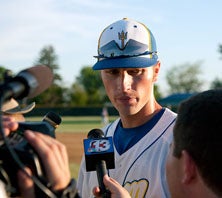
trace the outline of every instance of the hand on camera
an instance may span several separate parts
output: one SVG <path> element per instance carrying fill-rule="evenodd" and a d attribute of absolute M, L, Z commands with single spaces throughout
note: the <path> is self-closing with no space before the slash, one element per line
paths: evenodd
<path fill-rule="evenodd" d="M 18 127 L 18 121 L 17 123 L 14 117 L 6 116 L 2 116 L 2 125 L 4 132 L 4 133 L 7 137 L 10 133 L 11 132 L 16 131 Z M 3 138 L 1 137 L 0 137 L 1 140 Z"/>
<path fill-rule="evenodd" d="M 41 133 L 35 132 L 28 130 L 23 134 L 29 143 L 35 150 L 38 154 L 43 163 L 44 169 L 45 167 L 46 177 L 53 191 L 60 191 L 68 186 L 70 179 L 70 173 L 69 166 L 68 157 L 65 145 L 64 145 L 55 139 L 47 135 Z M 20 190 L 23 197 L 33 197 L 34 191 L 34 183 L 21 169 L 18 173 L 18 181 Z M 30 169 L 26 168 L 29 174 L 32 174 Z"/>

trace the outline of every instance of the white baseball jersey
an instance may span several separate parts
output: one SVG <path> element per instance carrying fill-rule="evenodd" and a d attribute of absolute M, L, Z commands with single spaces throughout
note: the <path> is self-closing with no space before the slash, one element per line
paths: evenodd
<path fill-rule="evenodd" d="M 109 176 L 113 178 L 119 182 L 123 186 L 127 189 L 130 194 L 132 198 L 160 198 L 169 197 L 169 192 L 167 187 L 165 169 L 166 158 L 169 150 L 169 146 L 172 140 L 172 132 L 176 117 L 175 113 L 166 108 L 163 114 L 159 120 L 153 128 L 133 146 L 123 154 L 119 155 L 114 146 L 115 158 L 115 169 L 109 169 Z M 96 186 L 98 186 L 97 176 L 95 171 L 91 172 L 86 172 L 85 163 L 84 156 L 81 163 L 77 186 L 80 195 L 84 198 L 94 197 L 92 193 L 92 189 Z M 112 123 L 110 127 L 104 130 L 105 136 L 113 136 L 114 132 L 119 121 L 118 119 Z"/>

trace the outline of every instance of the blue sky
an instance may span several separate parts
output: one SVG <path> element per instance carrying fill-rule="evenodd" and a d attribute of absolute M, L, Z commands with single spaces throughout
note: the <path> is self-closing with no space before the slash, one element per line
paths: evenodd
<path fill-rule="evenodd" d="M 214 79 L 221 76 L 222 70 L 222 61 L 221 56 L 218 51 L 218 45 L 222 43 L 222 14 L 221 10 L 222 6 L 222 0 L 205 1 L 201 0 L 188 0 L 184 1 L 170 0 L 121 0 L 40 0 L 36 1 L 32 0 L 0 0 L 0 64 L 13 71 L 18 72 L 22 69 L 32 66 L 39 55 L 40 50 L 47 45 L 53 45 L 58 56 L 58 62 L 60 66 L 59 72 L 62 76 L 64 81 L 67 85 L 71 84 L 79 74 L 82 67 L 88 65 L 93 65 L 96 61 L 93 57 L 97 52 L 97 41 L 101 31 L 111 23 L 124 17 L 131 18 L 144 23 L 150 28 L 156 39 L 159 56 L 162 65 L 158 83 L 163 93 L 167 92 L 165 79 L 166 71 L 176 65 L 180 65 L 186 63 L 195 63 L 202 60 L 202 78 L 205 82 L 205 88 Z"/>

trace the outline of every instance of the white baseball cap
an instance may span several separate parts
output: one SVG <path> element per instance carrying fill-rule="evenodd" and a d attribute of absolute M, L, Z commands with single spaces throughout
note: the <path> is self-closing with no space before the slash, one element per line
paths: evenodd
<path fill-rule="evenodd" d="M 98 45 L 98 56 L 93 56 L 97 58 L 97 63 L 93 67 L 94 70 L 99 70 L 113 68 L 139 68 L 148 67 L 152 66 L 156 64 L 158 60 L 157 52 L 155 39 L 151 31 L 143 24 L 133 20 L 125 18 L 113 23 L 104 29 L 99 38 Z"/>
<path fill-rule="evenodd" d="M 2 113 L 11 114 L 24 114 L 30 112 L 35 106 L 35 102 L 32 102 L 32 103 L 28 105 L 23 107 L 19 105 L 19 103 L 14 99 L 12 98 L 7 101 L 3 103 L 1 111 Z"/>

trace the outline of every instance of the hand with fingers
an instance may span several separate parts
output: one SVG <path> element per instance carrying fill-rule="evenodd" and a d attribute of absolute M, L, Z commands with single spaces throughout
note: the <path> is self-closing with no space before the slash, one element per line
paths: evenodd
<path fill-rule="evenodd" d="M 7 136 L 11 133 L 10 132 L 16 131 L 18 127 L 18 122 L 16 122 L 15 118 L 10 116 L 2 116 L 2 128 L 6 137 Z M 1 140 L 3 138 L 1 137 L 0 137 Z"/>
<path fill-rule="evenodd" d="M 105 175 L 103 179 L 103 181 L 105 185 L 109 190 L 111 193 L 111 198 L 131 198 L 131 197 L 126 189 L 121 186 L 117 181 L 107 175 Z M 96 198 L 102 198 L 99 187 L 94 187 L 93 189 L 93 193 Z"/>
<path fill-rule="evenodd" d="M 68 156 L 67 151 L 65 145 L 60 142 L 54 138 L 48 135 L 42 133 L 29 130 L 25 130 L 24 133 L 24 137 L 35 151 L 37 153 L 44 168 L 45 175 L 44 175 L 50 187 L 50 189 L 56 197 L 78 197 L 75 180 L 71 178 L 70 174 Z M 34 173 L 32 173 L 31 169 L 26 166 L 23 170 L 21 169 L 17 172 L 18 184 L 21 195 L 25 198 L 33 198 L 38 197 L 36 192 L 34 183 L 33 178 Z M 2 116 L 2 127 L 5 137 L 17 130 L 19 125 L 17 121 L 13 117 L 7 116 Z M 1 135 L 0 139 L 2 139 Z"/>
<path fill-rule="evenodd" d="M 67 187 L 70 181 L 70 173 L 69 166 L 68 157 L 65 145 L 64 145 L 57 140 L 47 135 L 40 133 L 28 130 L 23 133 L 25 137 L 29 143 L 35 150 L 39 155 L 45 169 L 46 177 L 50 184 L 51 188 L 55 193 L 61 191 Z M 27 175 L 21 170 L 18 173 L 18 180 L 20 190 L 23 197 L 34 197 L 34 184 L 31 178 Z M 32 174 L 30 169 L 26 168 L 26 171 L 30 174 Z"/>

